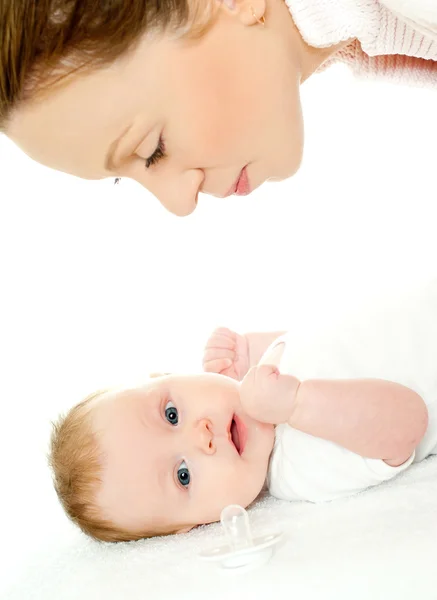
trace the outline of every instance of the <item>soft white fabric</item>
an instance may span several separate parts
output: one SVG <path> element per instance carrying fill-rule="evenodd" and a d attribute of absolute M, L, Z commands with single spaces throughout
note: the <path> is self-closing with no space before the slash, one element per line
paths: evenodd
<path fill-rule="evenodd" d="M 277 498 L 290 501 L 303 500 L 314 502 L 328 501 L 352 495 L 390 479 L 412 464 L 414 457 L 414 453 L 407 462 L 397 467 L 389 466 L 381 460 L 364 458 L 335 444 L 293 429 L 287 425 L 282 425 L 277 428 L 277 435 L 274 451 L 272 455 L 267 483 L 270 493 Z"/>
<path fill-rule="evenodd" d="M 433 36 L 437 36 L 437 2 L 434 0 L 380 0 L 382 4 L 388 8 L 394 13 L 414 27 L 420 28 L 425 35 Z"/>
<path fill-rule="evenodd" d="M 224 542 L 219 525 L 202 528 L 187 535 L 146 540 L 134 543 L 114 545 L 99 544 L 85 538 L 71 526 L 70 536 L 61 527 L 58 536 L 48 541 L 43 539 L 39 541 L 40 550 L 21 572 L 14 586 L 0 593 L 1 600 L 243 600 L 264 600 L 271 598 L 283 600 L 434 600 L 437 594 L 436 550 L 437 546 L 437 457 L 431 457 L 407 470 L 398 477 L 363 494 L 329 503 L 287 502 L 268 497 L 256 505 L 249 513 L 255 530 L 279 529 L 286 533 L 285 542 L 268 565 L 251 573 L 235 577 L 227 576 L 196 559 L 199 550 Z M 30 542 L 23 538 L 23 546 Z"/>
<path fill-rule="evenodd" d="M 383 78 L 390 81 L 422 87 L 437 87 L 437 3 L 433 0 L 285 0 L 294 21 L 305 41 L 315 47 L 327 47 L 349 40 L 354 40 L 321 66 L 322 71 L 332 64 L 339 61 L 349 65 L 357 76 L 364 78 Z"/>
<path fill-rule="evenodd" d="M 430 16 L 424 11 L 416 10 L 414 0 L 403 3 L 399 0 L 286 0 L 287 5 L 296 24 L 307 43 L 315 47 L 328 47 L 350 39 L 358 38 L 364 52 L 369 56 L 392 54 L 403 54 L 414 57 L 437 60 L 437 30 L 433 30 L 434 24 L 425 20 L 422 15 Z M 426 23 L 427 35 L 418 30 Z M 403 26 L 408 21 L 408 27 Z"/>
<path fill-rule="evenodd" d="M 418 462 L 437 450 L 437 279 L 418 292 L 401 299 L 396 298 L 393 303 L 369 312 L 349 318 L 345 323 L 310 339 L 300 339 L 291 332 L 278 339 L 273 345 L 286 342 L 280 365 L 281 372 L 292 374 L 303 380 L 308 379 L 377 378 L 391 380 L 407 386 L 419 393 L 428 406 L 429 422 L 427 433 L 410 459 L 400 467 L 391 467 L 382 461 L 362 457 L 333 443 L 296 430 L 287 425 L 277 427 L 277 437 L 271 459 L 267 484 L 271 494 L 285 500 L 308 500 L 314 502 L 332 500 L 359 492 L 393 477 L 410 465 L 413 461 Z"/>

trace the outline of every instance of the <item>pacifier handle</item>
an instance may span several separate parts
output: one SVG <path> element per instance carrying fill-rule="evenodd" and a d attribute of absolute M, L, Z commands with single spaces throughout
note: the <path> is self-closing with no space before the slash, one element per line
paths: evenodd
<path fill-rule="evenodd" d="M 244 508 L 236 504 L 234 505 L 230 505 L 224 508 L 221 513 L 221 522 L 222 526 L 225 531 L 228 541 L 232 551 L 238 551 L 253 546 L 253 539 L 249 522 L 248 514 Z"/>

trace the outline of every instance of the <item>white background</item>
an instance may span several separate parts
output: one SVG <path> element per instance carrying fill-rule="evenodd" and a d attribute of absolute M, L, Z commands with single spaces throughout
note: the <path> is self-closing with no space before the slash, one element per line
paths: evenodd
<path fill-rule="evenodd" d="M 181 219 L 168 214 L 148 192 L 128 180 L 114 187 L 110 181 L 86 182 L 46 169 L 30 161 L 5 138 L 0 138 L 1 185 L 0 190 L 0 394 L 2 411 L 0 435 L 2 547 L 8 550 L 1 563 L 0 590 L 19 576 L 37 551 L 56 538 L 71 535 L 71 527 L 57 504 L 45 458 L 51 419 L 96 389 L 145 377 L 152 370 L 199 370 L 202 347 L 212 327 L 223 324 L 240 331 L 294 328 L 316 328 L 388 293 L 397 293 L 437 274 L 436 92 L 377 83 L 357 82 L 339 66 L 308 81 L 302 92 L 306 126 L 306 150 L 302 169 L 292 180 L 279 184 L 267 184 L 248 198 L 213 199 L 204 196 L 192 217 Z"/>

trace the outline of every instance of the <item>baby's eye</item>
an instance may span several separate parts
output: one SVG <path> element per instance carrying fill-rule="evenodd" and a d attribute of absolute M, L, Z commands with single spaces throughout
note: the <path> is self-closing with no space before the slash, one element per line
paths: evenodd
<path fill-rule="evenodd" d="M 169 423 L 173 425 L 177 425 L 178 423 L 178 412 L 176 407 L 169 401 L 166 406 L 165 409 L 165 416 Z"/>
<path fill-rule="evenodd" d="M 180 466 L 177 472 L 178 479 L 181 485 L 185 487 L 189 485 L 190 481 L 190 475 L 189 471 L 185 462 L 183 461 Z"/>

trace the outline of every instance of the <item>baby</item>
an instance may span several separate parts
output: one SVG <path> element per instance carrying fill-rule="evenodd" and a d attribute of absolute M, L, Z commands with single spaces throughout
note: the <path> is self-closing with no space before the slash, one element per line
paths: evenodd
<path fill-rule="evenodd" d="M 224 506 L 235 503 L 248 507 L 267 484 L 270 493 L 285 500 L 327 501 L 350 495 L 390 479 L 413 463 L 437 452 L 437 281 L 424 292 L 362 318 L 308 340 L 302 333 L 257 333 L 241 335 L 221 327 L 209 339 L 202 359 L 206 373 L 198 375 L 165 375 L 153 377 L 141 387 L 100 392 L 86 399 L 55 425 L 52 436 L 51 457 L 56 491 L 68 515 L 87 533 L 100 540 L 121 541 L 188 531 L 193 527 L 218 520 Z"/>

